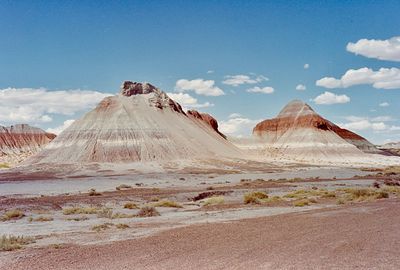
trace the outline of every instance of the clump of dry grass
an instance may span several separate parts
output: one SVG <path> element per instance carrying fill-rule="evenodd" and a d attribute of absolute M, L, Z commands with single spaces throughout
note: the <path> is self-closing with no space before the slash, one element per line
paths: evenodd
<path fill-rule="evenodd" d="M 126 224 L 120 223 L 115 225 L 117 227 L 115 228 L 121 229 L 125 229 L 130 228 L 130 226 Z"/>
<path fill-rule="evenodd" d="M 22 246 L 30 244 L 35 242 L 35 241 L 32 237 L 20 236 L 16 236 L 8 235 L 10 236 L 2 235 L 0 238 L 0 251 L 10 251 L 23 248 L 22 247 Z"/>
<path fill-rule="evenodd" d="M 10 165 L 6 163 L 0 163 L 0 169 L 6 169 L 10 168 Z"/>
<path fill-rule="evenodd" d="M 29 220 L 31 222 L 47 222 L 55 220 L 51 217 L 47 216 L 40 216 L 36 218 L 34 218 L 30 217 Z"/>
<path fill-rule="evenodd" d="M 116 190 L 118 190 L 119 191 L 125 189 L 132 189 L 132 186 L 126 184 L 122 184 L 118 186 L 117 185 Z"/>
<path fill-rule="evenodd" d="M 114 213 L 112 209 L 108 208 L 104 208 L 99 211 L 98 210 L 97 217 L 100 218 L 116 219 L 123 218 L 131 218 L 135 216 L 136 215 L 131 214 L 119 213 Z"/>
<path fill-rule="evenodd" d="M 181 205 L 176 202 L 167 200 L 163 200 L 153 204 L 154 207 L 165 207 L 178 208 L 182 208 L 182 205 Z"/>
<path fill-rule="evenodd" d="M 142 207 L 136 216 L 139 217 L 149 217 L 160 216 L 160 213 L 154 208 L 156 207 L 149 206 L 146 206 Z"/>
<path fill-rule="evenodd" d="M 17 209 L 13 209 L 13 210 L 6 211 L 0 219 L 0 221 L 1 221 L 17 220 L 22 218 L 26 215 L 22 211 Z"/>
<path fill-rule="evenodd" d="M 268 195 L 264 192 L 257 191 L 255 192 L 246 193 L 244 196 L 244 203 L 247 204 L 251 204 L 249 203 L 256 204 L 261 204 L 263 201 L 264 200 L 268 198 Z"/>
<path fill-rule="evenodd" d="M 296 207 L 301 207 L 310 205 L 312 202 L 308 199 L 302 199 L 298 201 L 296 201 L 292 204 Z"/>
<path fill-rule="evenodd" d="M 382 191 L 393 194 L 397 196 L 400 196 L 400 187 L 398 186 L 387 186 L 383 188 Z"/>
<path fill-rule="evenodd" d="M 160 198 L 155 196 L 156 197 L 151 197 L 149 201 L 154 202 L 156 202 L 160 200 Z"/>
<path fill-rule="evenodd" d="M 137 204 L 130 202 L 126 203 L 124 205 L 125 210 L 126 209 L 138 209 L 139 207 L 138 208 Z"/>
<path fill-rule="evenodd" d="M 128 218 L 131 218 L 136 216 L 132 214 L 118 213 L 114 213 L 111 218 L 112 219 Z"/>
<path fill-rule="evenodd" d="M 92 226 L 91 230 L 98 232 L 103 231 L 108 229 L 113 225 L 115 224 L 109 223 L 104 223 L 102 224 Z"/>
<path fill-rule="evenodd" d="M 203 206 L 207 206 L 223 204 L 225 201 L 224 197 L 222 196 L 214 196 L 209 198 L 208 198 L 204 200 Z"/>
<path fill-rule="evenodd" d="M 82 221 L 90 219 L 86 216 L 80 216 L 78 217 L 69 218 L 66 220 L 71 221 Z"/>
<path fill-rule="evenodd" d="M 97 190 L 93 188 L 91 189 L 90 189 L 88 193 L 90 197 L 91 196 L 98 196 L 103 195 L 101 193 L 96 191 Z"/>
<path fill-rule="evenodd" d="M 65 215 L 82 214 L 95 214 L 97 213 L 99 209 L 95 207 L 80 207 L 76 206 L 74 207 L 64 208 L 63 210 L 63 214 Z"/>

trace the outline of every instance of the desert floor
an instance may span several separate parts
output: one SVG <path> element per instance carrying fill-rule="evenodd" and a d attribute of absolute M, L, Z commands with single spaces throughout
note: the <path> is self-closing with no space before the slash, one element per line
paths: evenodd
<path fill-rule="evenodd" d="M 400 264 L 400 238 L 399 175 L 394 172 L 376 169 L 367 169 L 328 167 L 289 166 L 285 168 L 266 168 L 257 171 L 249 169 L 244 172 L 216 170 L 207 172 L 184 170 L 178 173 L 164 172 L 140 173 L 103 170 L 70 177 L 52 175 L 0 173 L 0 235 L 25 236 L 29 243 L 20 245 L 11 251 L 0 251 L 0 269 L 355 269 L 397 269 Z M 151 209 L 150 214 L 142 209 Z M 19 215 L 10 215 L 14 210 Z"/>

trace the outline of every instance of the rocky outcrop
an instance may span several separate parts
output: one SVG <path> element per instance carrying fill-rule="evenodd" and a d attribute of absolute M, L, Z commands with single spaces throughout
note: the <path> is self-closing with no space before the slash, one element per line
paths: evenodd
<path fill-rule="evenodd" d="M 167 161 L 183 159 L 187 160 L 225 156 L 233 157 L 240 155 L 240 150 L 224 139 L 218 131 L 217 122 L 210 116 L 198 113 L 189 116 L 182 110 L 181 106 L 162 91 L 148 83 L 124 82 L 118 95 L 105 98 L 96 108 L 77 120 L 65 130 L 44 150 L 30 159 L 29 163 L 88 163 L 95 162 L 104 163 L 160 161 Z"/>
<path fill-rule="evenodd" d="M 149 105 L 150 105 L 162 110 L 163 109 L 168 108 L 180 113 L 185 114 L 180 104 L 171 99 L 166 93 L 160 90 L 154 86 L 148 83 L 141 83 L 128 81 L 124 81 L 121 87 L 120 95 L 128 97 L 138 95 L 146 95 L 151 94 L 154 96 L 149 99 Z"/>
<path fill-rule="evenodd" d="M 290 130 L 303 129 L 314 129 L 322 131 L 331 131 L 349 143 L 352 144 L 364 152 L 373 153 L 379 153 L 380 151 L 371 143 L 364 138 L 357 134 L 348 130 L 341 128 L 319 115 L 307 104 L 299 100 L 295 100 L 286 105 L 276 118 L 266 120 L 259 123 L 256 126 L 253 130 L 253 134 L 256 136 L 271 136 L 277 140 L 284 134 Z"/>
<path fill-rule="evenodd" d="M 12 165 L 16 164 L 22 161 L 29 156 L 34 154 L 41 150 L 45 146 L 57 136 L 54 134 L 45 132 L 41 129 L 24 124 L 18 124 L 8 127 L 4 127 L 0 126 L 0 163 L 6 163 Z"/>
<path fill-rule="evenodd" d="M 226 139 L 226 136 L 219 131 L 218 128 L 218 123 L 216 119 L 210 115 L 205 113 L 199 113 L 198 111 L 194 110 L 189 110 L 188 112 L 187 110 L 187 115 L 191 118 L 196 119 L 194 120 L 199 120 L 206 124 L 206 125 L 210 127 L 223 138 Z"/>

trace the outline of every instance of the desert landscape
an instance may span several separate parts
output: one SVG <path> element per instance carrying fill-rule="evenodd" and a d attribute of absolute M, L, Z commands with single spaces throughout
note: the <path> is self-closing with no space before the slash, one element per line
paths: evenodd
<path fill-rule="evenodd" d="M 150 84 L 126 81 L 122 84 L 120 94 L 103 99 L 97 107 L 75 122 L 50 142 L 39 140 L 44 147 L 34 153 L 29 146 L 37 146 L 38 136 L 50 136 L 37 132 L 20 135 L 18 128 L 4 136 L 19 142 L 21 137 L 27 146 L 17 143 L 12 145 L 24 153 L 9 151 L 4 157 L 31 155 L 15 167 L 3 170 L 0 175 L 1 247 L 1 268 L 8 269 L 124 269 L 132 265 L 144 269 L 173 268 L 218 269 L 267 268 L 330 268 L 382 267 L 394 269 L 399 262 L 396 249 L 400 187 L 400 157 L 378 148 L 359 135 L 338 127 L 315 113 L 309 105 L 300 101 L 290 102 L 274 119 L 263 121 L 255 126 L 252 139 L 228 138 L 218 130 L 218 123 L 212 116 L 194 111 L 185 111 L 164 92 Z M 385 254 L 377 259 L 368 255 L 379 247 Z M 232 251 L 238 260 L 232 267 Z M 380 240 L 364 237 L 372 233 Z M 268 254 L 256 255 L 261 250 L 266 250 Z M 285 255 L 292 259 L 281 259 Z"/>
<path fill-rule="evenodd" d="M 400 102 L 400 38 L 396 27 L 400 22 L 398 2 L 388 0 L 379 3 L 372 1 L 325 2 L 255 1 L 67 1 L 5 2 L 0 5 L 0 33 L 4 39 L 0 44 L 0 256 L 0 269 L 19 270 L 226 269 L 400 269 L 400 121 L 398 110 Z"/>

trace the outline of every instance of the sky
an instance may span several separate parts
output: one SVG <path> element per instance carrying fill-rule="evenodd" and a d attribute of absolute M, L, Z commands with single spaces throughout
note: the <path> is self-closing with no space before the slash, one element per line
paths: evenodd
<path fill-rule="evenodd" d="M 162 1 L 10 1 L 0 0 L 0 125 L 27 123 L 58 133 L 93 107 L 104 97 L 117 93 L 124 80 L 149 82 L 163 90 L 188 109 L 194 108 L 211 114 L 218 120 L 222 132 L 235 136 L 248 136 L 257 122 L 277 115 L 284 105 L 294 99 L 300 99 L 306 102 L 319 114 L 342 127 L 350 129 L 378 144 L 391 141 L 400 141 L 400 6 L 398 1 Z"/>

